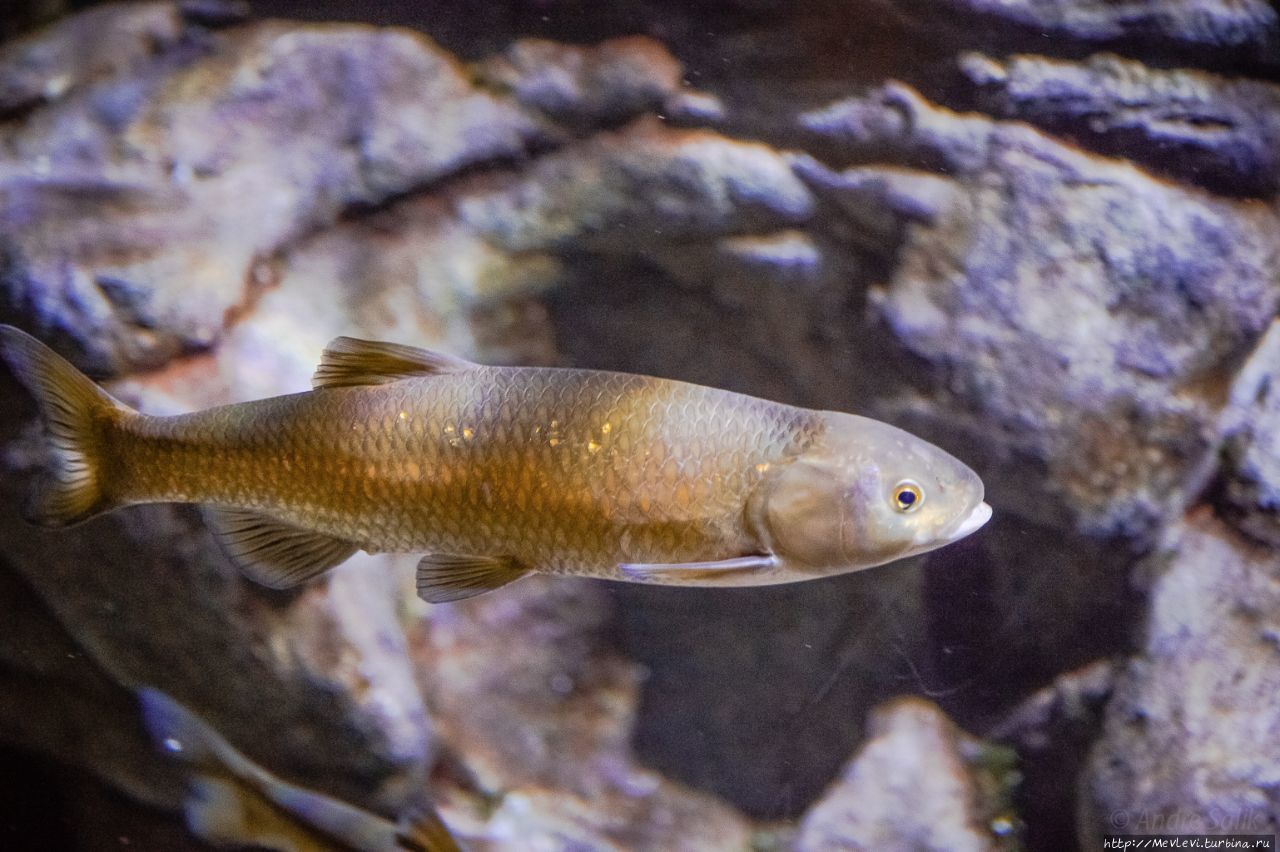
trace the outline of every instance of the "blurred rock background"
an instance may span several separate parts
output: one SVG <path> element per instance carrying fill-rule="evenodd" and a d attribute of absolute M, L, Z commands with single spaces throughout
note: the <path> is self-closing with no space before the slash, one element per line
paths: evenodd
<path fill-rule="evenodd" d="M 82 6 L 22 3 L 5 16 L 0 62 L 0 317 L 38 333 L 129 401 L 161 413 L 303 389 L 324 342 L 340 332 L 418 343 L 496 363 L 559 364 L 638 371 L 892 420 L 961 455 L 984 475 L 997 518 L 982 534 L 919 560 L 830 581 L 759 590 L 681 590 L 537 579 L 474 601 L 428 609 L 412 597 L 410 559 L 360 557 L 317 586 L 281 595 L 240 579 L 189 508 L 140 507 L 59 535 L 24 527 L 16 510 L 39 461 L 30 403 L 5 376 L 0 521 L 0 740 L 0 841 L 72 849 L 197 848 L 180 824 L 182 777 L 144 737 L 131 690 L 155 685 L 197 709 L 249 756 L 290 780 L 392 816 L 427 789 L 463 839 L 490 849 L 1055 849 L 1097 846 L 1103 832 L 1201 819 L 1205 829 L 1276 833 L 1280 548 L 1280 220 L 1280 12 L 1262 0 L 1142 3 L 945 1 L 387 3 L 354 12 L 346 2 L 189 2 Z"/>

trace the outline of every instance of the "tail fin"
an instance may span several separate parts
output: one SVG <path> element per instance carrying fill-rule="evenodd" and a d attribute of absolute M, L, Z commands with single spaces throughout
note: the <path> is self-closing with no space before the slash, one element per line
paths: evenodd
<path fill-rule="evenodd" d="M 188 827 L 193 834 L 217 846 L 246 847 L 294 852 L 319 852 L 338 848 L 335 844 L 273 805 L 250 788 L 229 779 L 210 775 L 196 775 L 190 779 L 188 797 L 184 803 L 184 813 Z"/>
<path fill-rule="evenodd" d="M 408 815 L 401 821 L 396 840 L 396 848 L 410 852 L 461 852 L 460 847 L 434 808 L 427 806 Z"/>
<path fill-rule="evenodd" d="M 29 521 L 47 527 L 61 527 L 78 523 L 114 507 L 102 492 L 100 455 L 106 429 L 129 409 L 113 399 L 67 361 L 35 338 L 12 326 L 0 325 L 0 354 L 18 379 L 35 397 L 45 423 L 52 449 L 53 468 L 27 504 L 25 514 Z"/>

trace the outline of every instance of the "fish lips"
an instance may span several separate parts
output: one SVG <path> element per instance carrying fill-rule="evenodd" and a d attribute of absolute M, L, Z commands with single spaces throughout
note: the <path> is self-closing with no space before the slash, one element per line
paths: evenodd
<path fill-rule="evenodd" d="M 992 516 L 993 512 L 992 508 L 987 502 L 981 502 L 968 516 L 964 518 L 956 528 L 950 533 L 949 540 L 954 541 L 964 538 L 975 532 L 986 524 Z"/>
<path fill-rule="evenodd" d="M 990 519 L 993 511 L 990 505 L 982 501 L 965 516 L 949 528 L 943 528 L 941 534 L 922 531 L 918 536 L 914 547 L 909 550 L 907 555 L 916 555 L 946 546 L 970 535 L 985 525 Z"/>

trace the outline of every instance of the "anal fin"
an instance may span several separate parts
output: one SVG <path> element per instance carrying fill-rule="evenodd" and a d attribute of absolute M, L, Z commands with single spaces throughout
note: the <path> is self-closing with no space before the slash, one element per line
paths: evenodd
<path fill-rule="evenodd" d="M 777 567 L 778 559 L 770 555 L 752 555 L 715 561 L 684 563 L 625 563 L 618 566 L 627 578 L 640 582 L 679 585 L 736 585 L 735 580 L 759 574 Z"/>
<path fill-rule="evenodd" d="M 524 576 L 529 571 L 512 557 L 447 554 L 429 554 L 420 561 L 417 570 L 417 587 L 420 598 L 431 603 L 440 603 L 456 601 L 475 596 L 500 587 Z"/>
<path fill-rule="evenodd" d="M 276 589 L 289 588 L 319 575 L 342 563 L 357 551 L 358 547 L 350 542 L 295 526 L 268 516 L 248 511 L 207 507 L 206 512 L 216 536 L 226 553 L 248 577 L 261 584 Z"/>

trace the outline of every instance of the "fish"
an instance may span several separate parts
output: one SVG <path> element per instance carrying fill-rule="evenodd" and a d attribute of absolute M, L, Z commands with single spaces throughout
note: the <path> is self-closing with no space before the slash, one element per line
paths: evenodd
<path fill-rule="evenodd" d="M 423 554 L 416 573 L 418 595 L 432 604 L 456 601 L 496 589 L 534 572 L 684 586 L 743 587 L 803 581 L 856 571 L 934 550 L 979 530 L 991 516 L 980 477 L 953 455 L 890 424 L 847 413 L 807 409 L 689 383 L 624 373 L 568 368 L 488 366 L 408 345 L 338 337 L 326 347 L 309 391 L 164 417 L 142 414 L 117 401 L 48 347 L 13 326 L 0 326 L 0 355 L 37 401 L 49 437 L 51 468 L 26 505 L 26 518 L 45 527 L 65 527 L 124 506 L 158 502 L 199 503 L 225 552 L 249 577 L 271 588 L 286 588 L 323 574 L 359 551 Z"/>
<path fill-rule="evenodd" d="M 432 806 L 417 806 L 399 823 L 332 797 L 286 782 L 246 757 L 202 718 L 168 694 L 151 687 L 141 687 L 137 693 L 144 724 L 159 751 L 192 769 L 183 811 L 191 833 L 217 845 L 247 846 L 293 852 L 328 852 L 335 849 L 362 852 L 460 852 L 460 846 Z"/>

